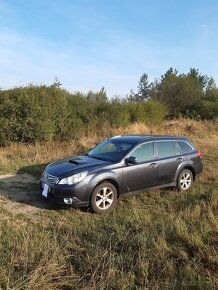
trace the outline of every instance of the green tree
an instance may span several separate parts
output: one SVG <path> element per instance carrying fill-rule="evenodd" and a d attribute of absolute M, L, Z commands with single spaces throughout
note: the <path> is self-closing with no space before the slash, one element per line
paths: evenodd
<path fill-rule="evenodd" d="M 202 95 L 202 88 L 199 83 L 193 75 L 187 74 L 178 74 L 178 71 L 172 68 L 171 68 L 162 76 L 160 81 L 156 81 L 152 86 L 151 91 L 151 98 L 159 101 L 163 103 L 167 106 L 169 113 L 170 117 L 177 117 L 181 115 L 185 116 L 189 114 L 190 109 L 201 99 Z"/>
<path fill-rule="evenodd" d="M 147 100 L 149 97 L 150 87 L 148 79 L 148 76 L 145 72 L 140 78 L 138 85 L 138 93 L 136 95 L 136 100 L 140 102 L 143 101 Z"/>
<path fill-rule="evenodd" d="M 203 94 L 208 84 L 209 79 L 208 76 L 204 75 L 201 75 L 198 69 L 192 68 L 190 68 L 190 73 L 189 71 L 188 76 L 192 78 L 196 83 L 197 87 L 198 85 L 200 90 L 201 90 L 203 96 Z"/>
<path fill-rule="evenodd" d="M 130 93 L 131 94 L 127 95 L 126 100 L 127 102 L 132 103 L 137 101 L 137 97 L 133 90 L 131 89 Z"/>
<path fill-rule="evenodd" d="M 211 76 L 208 80 L 204 98 L 209 101 L 216 102 L 217 102 L 218 98 L 218 87 L 217 89 L 216 84 L 213 78 Z"/>
<path fill-rule="evenodd" d="M 88 101 L 94 103 L 98 104 L 107 102 L 108 100 L 106 91 L 104 87 L 102 87 L 100 91 L 97 92 L 89 91 L 86 98 L 87 98 Z"/>

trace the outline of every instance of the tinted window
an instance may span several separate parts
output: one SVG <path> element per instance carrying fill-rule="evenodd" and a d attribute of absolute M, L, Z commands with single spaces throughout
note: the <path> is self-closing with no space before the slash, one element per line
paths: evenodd
<path fill-rule="evenodd" d="M 154 158 L 153 149 L 153 143 L 146 143 L 139 146 L 132 152 L 131 156 L 132 156 L 136 157 L 138 162 L 144 162 L 150 160 L 152 160 Z"/>
<path fill-rule="evenodd" d="M 163 141 L 161 142 L 157 142 L 156 144 L 158 153 L 158 157 L 161 158 L 173 156 L 175 155 L 174 150 L 173 142 L 171 141 Z"/>
<path fill-rule="evenodd" d="M 93 158 L 111 161 L 116 161 L 120 160 L 132 147 L 134 145 L 126 142 L 115 140 L 108 140 L 98 145 L 87 154 L 88 156 Z"/>
<path fill-rule="evenodd" d="M 175 148 L 175 153 L 176 155 L 180 155 L 181 153 L 180 147 L 179 146 L 177 142 L 174 142 Z"/>
<path fill-rule="evenodd" d="M 181 141 L 177 141 L 177 143 L 180 149 L 180 151 L 182 154 L 191 152 L 193 150 L 192 147 L 185 142 Z"/>

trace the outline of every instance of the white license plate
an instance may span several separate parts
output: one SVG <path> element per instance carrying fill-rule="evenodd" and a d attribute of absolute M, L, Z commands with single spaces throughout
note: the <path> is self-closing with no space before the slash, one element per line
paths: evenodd
<path fill-rule="evenodd" d="M 43 196 L 47 197 L 48 195 L 49 186 L 46 184 L 44 184 L 44 186 L 42 194 Z"/>

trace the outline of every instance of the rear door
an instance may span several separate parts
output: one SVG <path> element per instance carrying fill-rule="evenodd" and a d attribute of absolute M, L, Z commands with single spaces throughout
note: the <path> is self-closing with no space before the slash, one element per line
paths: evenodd
<path fill-rule="evenodd" d="M 143 189 L 157 185 L 157 164 L 154 158 L 154 146 L 153 142 L 149 142 L 138 145 L 127 157 L 137 157 L 137 164 L 125 165 L 123 168 L 123 192 L 130 192 L 138 190 Z"/>
<path fill-rule="evenodd" d="M 162 185 L 167 184 L 175 182 L 174 181 L 175 174 L 179 165 L 182 161 L 182 157 L 181 159 L 175 156 L 175 151 L 173 141 L 168 140 L 166 141 L 156 141 L 155 144 L 155 148 L 158 166 L 158 185 Z"/>

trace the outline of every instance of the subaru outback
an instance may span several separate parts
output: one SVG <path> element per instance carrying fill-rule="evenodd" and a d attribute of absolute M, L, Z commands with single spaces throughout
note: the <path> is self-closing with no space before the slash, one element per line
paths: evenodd
<path fill-rule="evenodd" d="M 185 191 L 189 189 L 198 176 L 202 173 L 203 167 L 200 153 L 188 139 L 184 137 L 171 136 L 137 135 L 126 135 L 124 136 L 115 136 L 101 143 L 91 150 L 85 156 L 75 156 L 51 163 L 45 168 L 40 181 L 43 196 L 47 198 L 63 204 L 71 205 L 75 207 L 91 207 L 94 212 L 99 213 L 103 213 L 112 209 L 116 204 L 118 198 L 125 195 L 138 193 L 153 189 L 168 187 L 177 187 L 179 191 Z"/>

